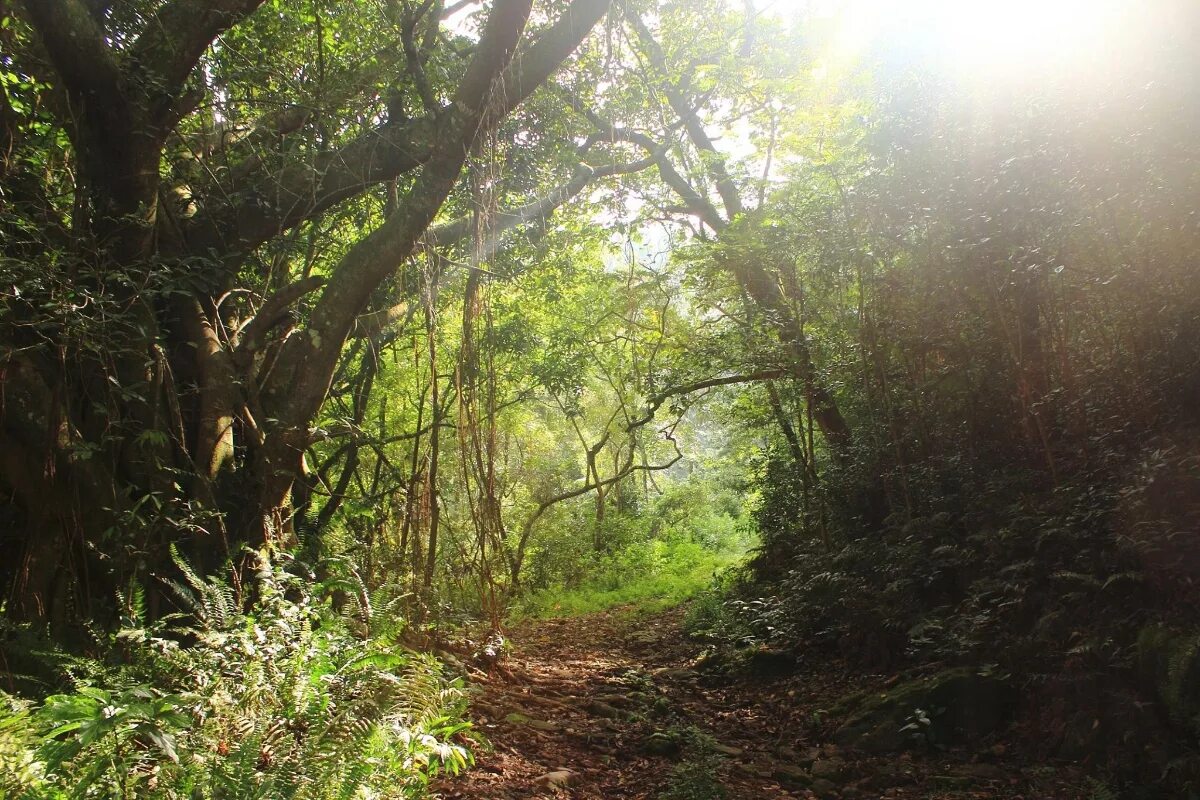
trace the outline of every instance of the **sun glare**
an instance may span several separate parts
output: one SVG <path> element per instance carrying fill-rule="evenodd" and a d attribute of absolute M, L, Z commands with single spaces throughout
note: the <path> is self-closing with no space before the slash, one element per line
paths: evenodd
<path fill-rule="evenodd" d="M 967 66 L 986 69 L 1001 68 L 1008 70 L 1031 66 L 1071 63 L 1102 54 L 1120 15 L 1121 4 L 1102 0 L 991 0 L 987 2 L 934 2 L 940 35 L 957 61 Z"/>
<path fill-rule="evenodd" d="M 763 11 L 782 17 L 812 16 L 834 20 L 837 29 L 831 58 L 850 61 L 877 47 L 921 47 L 951 71 L 989 79 L 1033 74 L 1050 69 L 1086 70 L 1091 63 L 1108 58 L 1124 23 L 1137 9 L 1136 0 L 765 0 Z"/>

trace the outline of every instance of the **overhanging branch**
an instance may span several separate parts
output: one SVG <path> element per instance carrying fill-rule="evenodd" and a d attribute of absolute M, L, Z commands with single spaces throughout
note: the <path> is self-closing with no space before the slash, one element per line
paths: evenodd
<path fill-rule="evenodd" d="M 217 36 L 239 22 L 259 7 L 264 0 L 172 0 L 157 10 L 147 23 L 142 34 L 129 49 L 128 60 L 131 71 L 139 78 L 147 98 L 152 122 L 161 127 L 168 127 L 184 85 L 193 72 L 200 58 Z"/>
<path fill-rule="evenodd" d="M 689 394 L 706 389 L 737 384 L 772 380 L 787 376 L 789 371 L 782 369 L 760 370 L 752 373 L 706 379 L 668 389 L 653 396 L 649 399 L 646 412 L 643 416 L 629 423 L 626 430 L 631 430 L 649 423 L 663 403 L 672 397 Z"/>

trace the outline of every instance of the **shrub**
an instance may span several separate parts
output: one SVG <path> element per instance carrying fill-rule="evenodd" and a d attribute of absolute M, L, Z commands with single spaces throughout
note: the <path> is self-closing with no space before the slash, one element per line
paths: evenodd
<path fill-rule="evenodd" d="M 185 627 L 127 628 L 117 635 L 131 656 L 122 666 L 98 671 L 106 680 L 104 686 L 80 684 L 31 708 L 5 696 L 0 713 L 0 769 L 8 796 L 29 800 L 94 797 L 211 799 L 230 798 L 409 798 L 422 796 L 430 779 L 443 772 L 456 772 L 471 763 L 470 726 L 464 719 L 466 700 L 460 683 L 446 679 L 434 658 L 407 650 L 386 638 L 362 639 L 352 636 L 338 616 L 308 593 L 301 579 L 269 564 L 259 571 L 258 602 L 251 613 L 235 612 L 227 586 L 195 576 L 184 565 L 186 581 L 176 589 L 193 607 L 196 624 Z"/>

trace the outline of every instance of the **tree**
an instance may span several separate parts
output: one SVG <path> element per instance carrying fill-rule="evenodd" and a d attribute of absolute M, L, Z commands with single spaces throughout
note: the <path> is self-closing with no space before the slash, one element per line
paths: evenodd
<path fill-rule="evenodd" d="M 658 131 L 649 133 L 630 124 L 616 125 L 610 115 L 579 98 L 572 98 L 572 106 L 589 121 L 598 135 L 642 150 L 655 164 L 662 186 L 674 201 L 664 201 L 665 211 L 694 218 L 703 226 L 696 234 L 704 239 L 704 228 L 717 236 L 716 259 L 760 313 L 759 321 L 771 329 L 786 352 L 787 367 L 793 379 L 804 385 L 812 414 L 834 456 L 848 459 L 852 431 L 833 393 L 818 372 L 798 309 L 803 303 L 797 287 L 786 280 L 791 265 L 774 260 L 768 251 L 747 252 L 745 239 L 729 229 L 754 210 L 746 202 L 754 181 L 736 174 L 709 131 L 716 127 L 726 133 L 738 120 L 771 108 L 783 99 L 793 102 L 798 76 L 791 70 L 774 86 L 763 77 L 779 70 L 764 62 L 756 38 L 770 33 L 776 46 L 789 40 L 780 30 L 764 30 L 717 3 L 696 7 L 671 4 L 662 9 L 658 36 L 630 3 L 621 3 L 631 60 L 638 65 L 636 81 L 660 104 L 646 121 L 658 119 Z M 763 171 L 769 173 L 775 136 L 773 132 Z M 669 55 L 659 39 L 669 36 L 676 40 Z M 719 79 L 700 76 L 704 66 L 719 74 Z M 765 195 L 759 190 L 757 204 L 762 205 Z"/>
<path fill-rule="evenodd" d="M 2 224 L 7 307 L 0 321 L 0 362 L 7 393 L 0 411 L 0 486 L 12 499 L 9 550 L 20 554 L 3 571 L 14 615 L 65 622 L 73 591 L 85 606 L 127 580 L 144 578 L 166 562 L 168 544 L 190 542 L 203 559 L 232 555 L 240 544 L 279 545 L 292 539 L 290 491 L 305 470 L 303 456 L 349 339 L 414 253 L 431 246 L 432 228 L 474 148 L 569 57 L 608 8 L 607 0 L 574 0 L 554 20 L 527 32 L 531 0 L 495 0 L 476 39 L 452 35 L 441 25 L 447 10 L 440 2 L 368 4 L 313 1 L 265 5 L 259 0 L 86 3 L 81 0 L 28 0 L 19 10 L 5 3 L 7 49 L 4 115 L 6 201 Z M 359 239 L 345 234 L 368 224 L 372 231 Z M 539 212 L 526 208 L 514 224 Z"/>

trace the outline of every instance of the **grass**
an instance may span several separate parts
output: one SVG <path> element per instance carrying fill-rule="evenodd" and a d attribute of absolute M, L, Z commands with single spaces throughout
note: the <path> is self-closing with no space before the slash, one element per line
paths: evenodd
<path fill-rule="evenodd" d="M 649 541 L 632 546 L 616 555 L 602 560 L 591 574 L 573 587 L 553 587 L 533 592 L 522 605 L 520 616 L 547 618 L 575 616 L 607 610 L 619 606 L 632 606 L 643 612 L 659 611 L 679 604 L 710 587 L 720 573 L 744 559 L 750 543 L 740 538 L 723 541 L 719 547 L 711 548 L 685 538 Z"/>

